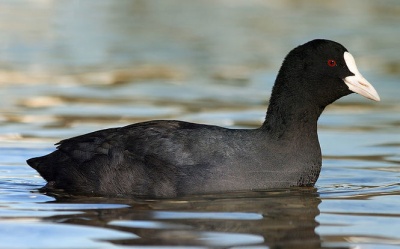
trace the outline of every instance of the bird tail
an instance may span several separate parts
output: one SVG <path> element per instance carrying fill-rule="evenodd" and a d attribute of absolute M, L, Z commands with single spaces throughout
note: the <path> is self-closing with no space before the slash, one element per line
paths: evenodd
<path fill-rule="evenodd" d="M 44 179 L 48 182 L 56 181 L 58 177 L 58 173 L 57 172 L 66 165 L 68 165 L 72 163 L 70 159 L 64 153 L 59 150 L 55 150 L 55 151 L 47 155 L 39 157 L 32 158 L 27 160 L 27 164 L 37 171 Z"/>
<path fill-rule="evenodd" d="M 48 158 L 51 154 L 48 155 L 40 157 L 31 158 L 27 160 L 27 164 L 37 171 L 47 182 L 53 181 L 54 179 L 54 174 L 52 164 L 49 164 L 48 161 L 49 161 Z"/>

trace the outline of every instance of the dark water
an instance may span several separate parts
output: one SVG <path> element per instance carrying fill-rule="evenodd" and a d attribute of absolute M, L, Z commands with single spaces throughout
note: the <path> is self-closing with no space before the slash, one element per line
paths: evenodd
<path fill-rule="evenodd" d="M 400 63 L 400 4 L 396 1 L 265 1 L 257 0 L 207 1 L 159 0 L 139 1 L 56 1 L 46 0 L 34 1 L 0 1 L 0 248 L 164 248 L 168 247 L 209 248 L 400 248 L 400 103 L 399 99 Z M 257 127 L 264 117 L 269 93 L 283 57 L 295 46 L 315 38 L 325 38 L 335 40 L 345 45 L 355 57 L 360 71 L 376 87 L 383 101 L 375 104 L 357 95 L 346 97 L 328 108 L 319 120 L 319 136 L 324 157 L 321 175 L 315 187 L 200 196 L 169 200 L 142 200 L 46 196 L 36 190 L 46 182 L 25 164 L 25 159 L 51 152 L 53 144 L 61 139 L 98 129 L 153 119 L 175 119 L 214 124 L 229 127 Z"/>

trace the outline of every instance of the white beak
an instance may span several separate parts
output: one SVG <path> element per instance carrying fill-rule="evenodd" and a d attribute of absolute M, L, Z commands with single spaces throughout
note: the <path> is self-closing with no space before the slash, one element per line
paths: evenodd
<path fill-rule="evenodd" d="M 364 78 L 358 70 L 353 56 L 348 52 L 344 52 L 344 59 L 346 64 L 348 68 L 354 75 L 355 76 L 349 76 L 343 79 L 343 80 L 350 90 L 363 96 L 372 100 L 379 101 L 380 101 L 380 98 L 377 92 L 373 86 Z"/>

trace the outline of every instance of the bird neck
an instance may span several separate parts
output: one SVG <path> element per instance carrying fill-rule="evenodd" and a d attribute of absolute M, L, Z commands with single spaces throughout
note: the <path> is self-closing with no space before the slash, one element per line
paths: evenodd
<path fill-rule="evenodd" d="M 265 121 L 261 127 L 261 129 L 266 130 L 272 138 L 279 139 L 286 136 L 291 138 L 295 138 L 304 136 L 317 136 L 317 122 L 325 106 L 319 106 L 311 96 L 307 95 L 308 96 L 293 94 L 292 89 L 284 89 L 284 87 L 274 87 L 270 100 Z"/>

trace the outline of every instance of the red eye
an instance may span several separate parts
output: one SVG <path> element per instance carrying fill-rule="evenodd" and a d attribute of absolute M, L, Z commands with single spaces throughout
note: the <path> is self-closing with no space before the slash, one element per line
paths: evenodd
<path fill-rule="evenodd" d="M 336 61 L 334 60 L 328 60 L 327 64 L 329 65 L 327 66 L 333 67 L 337 65 Z"/>

